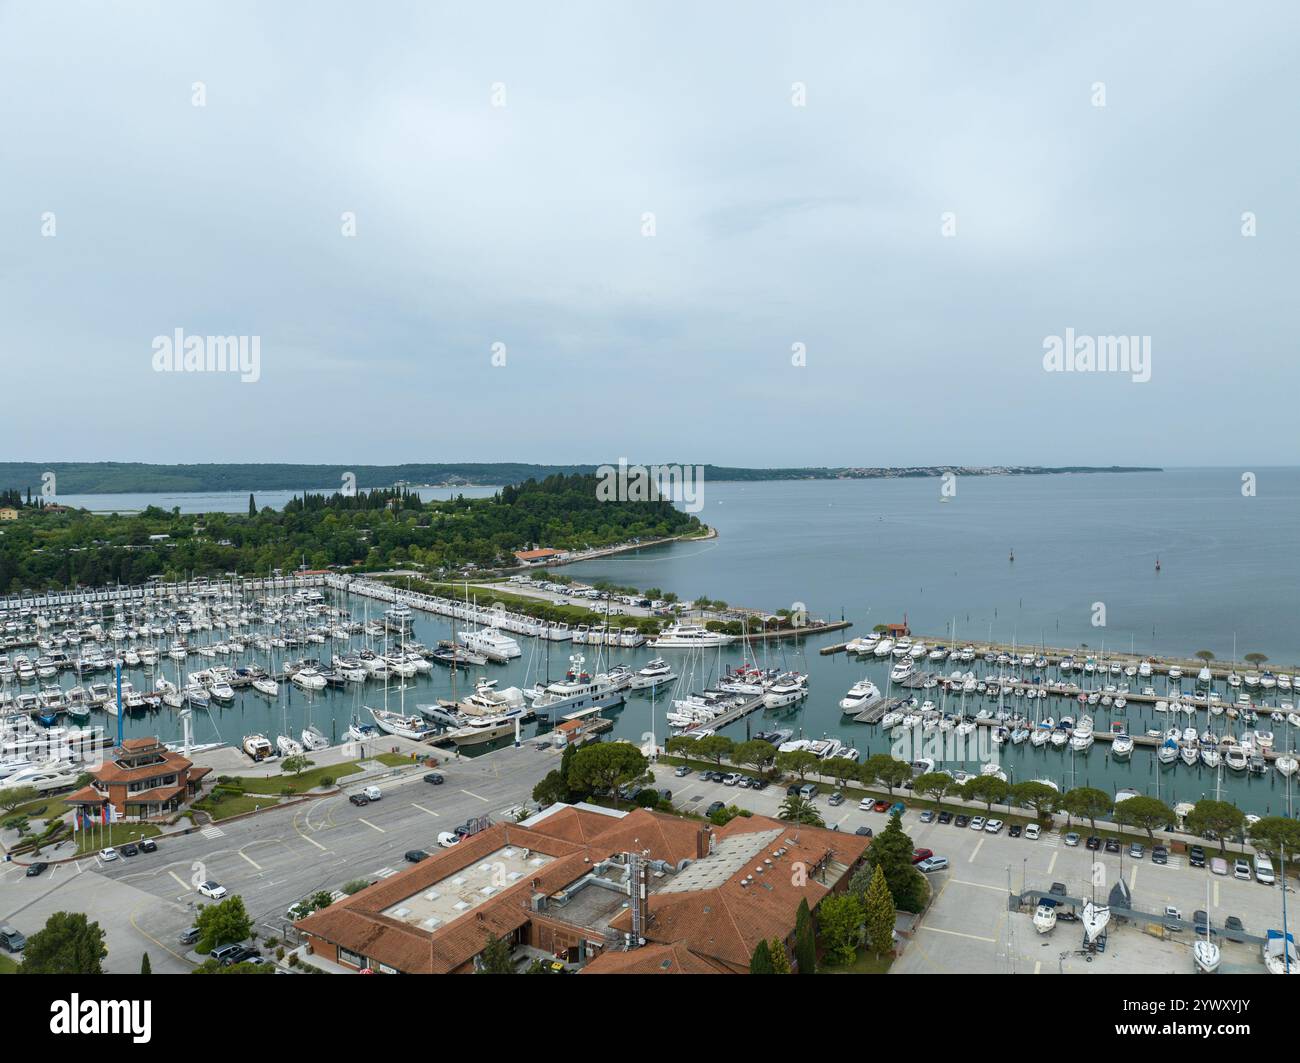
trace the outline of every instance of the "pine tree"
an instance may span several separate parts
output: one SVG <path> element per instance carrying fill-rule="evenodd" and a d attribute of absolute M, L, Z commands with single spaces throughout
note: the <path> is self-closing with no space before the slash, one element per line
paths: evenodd
<path fill-rule="evenodd" d="M 257 513 L 254 494 L 250 492 L 249 499 L 249 503 L 248 516 L 251 518 L 256 517 Z"/>
<path fill-rule="evenodd" d="M 893 899 L 882 867 L 877 865 L 873 874 L 865 895 L 865 920 L 868 943 L 878 957 L 884 953 L 892 950 L 892 939 L 896 916 Z"/>
<path fill-rule="evenodd" d="M 514 969 L 511 960 L 511 949 L 507 942 L 490 933 L 480 956 L 481 964 L 478 973 L 483 974 L 514 974 Z"/>
<path fill-rule="evenodd" d="M 140 974 L 147 975 L 152 973 L 149 954 L 146 952 L 142 954 L 142 960 Z"/>
<path fill-rule="evenodd" d="M 769 944 L 769 952 L 774 974 L 788 974 L 792 973 L 790 962 L 783 943 L 777 939 L 773 939 Z"/>
<path fill-rule="evenodd" d="M 775 973 L 772 953 L 766 940 L 760 940 L 753 952 L 751 959 L 749 973 L 758 975 Z"/>

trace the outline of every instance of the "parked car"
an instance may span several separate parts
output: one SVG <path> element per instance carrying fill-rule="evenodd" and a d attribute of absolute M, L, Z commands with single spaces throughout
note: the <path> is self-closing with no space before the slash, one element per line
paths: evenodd
<path fill-rule="evenodd" d="M 1237 879 L 1248 881 L 1252 878 L 1251 868 L 1249 862 L 1242 858 L 1235 859 L 1233 870 L 1233 877 Z"/>
<path fill-rule="evenodd" d="M 674 775 L 679 778 L 688 777 L 692 770 L 686 765 L 680 765 L 674 770 Z"/>
<path fill-rule="evenodd" d="M 102 862 L 112 862 L 119 858 L 116 849 L 110 847 L 99 850 L 98 857 Z"/>
<path fill-rule="evenodd" d="M 953 825 L 957 828 L 966 828 L 969 824 L 970 820 L 968 816 L 964 814 L 957 814 L 953 821 Z"/>
<path fill-rule="evenodd" d="M 1229 868 L 1226 860 L 1220 857 L 1213 857 L 1210 862 L 1210 869 L 1212 873 L 1216 875 L 1225 876 L 1229 874 Z"/>
<path fill-rule="evenodd" d="M 1090 835 L 1086 840 L 1085 844 L 1087 849 L 1091 851 L 1097 851 L 1101 849 L 1102 843 L 1102 839 L 1098 836 L 1094 835 Z"/>
<path fill-rule="evenodd" d="M 363 806 L 368 805 L 369 800 L 364 793 L 354 793 L 349 795 L 349 802 L 355 806 Z"/>
<path fill-rule="evenodd" d="M 884 800 L 876 800 L 872 806 L 874 811 L 880 813 L 886 812 L 889 808 L 889 802 Z"/>
<path fill-rule="evenodd" d="M 1210 935 L 1214 935 L 1216 932 L 1209 920 L 1207 913 L 1203 910 L 1195 910 L 1193 917 L 1194 930 L 1203 936 L 1208 928 Z"/>
<path fill-rule="evenodd" d="M 941 811 L 938 815 L 938 822 L 945 825 L 951 823 L 953 819 L 953 813 L 946 811 Z"/>
<path fill-rule="evenodd" d="M 0 925 L 0 946 L 7 951 L 15 953 L 23 950 L 26 943 L 26 937 L 14 928 L 8 925 Z"/>
<path fill-rule="evenodd" d="M 196 891 L 201 895 L 211 899 L 220 901 L 228 896 L 228 892 L 225 887 L 213 881 L 206 881 L 199 884 Z"/>
<path fill-rule="evenodd" d="M 1132 842 L 1129 849 L 1129 854 L 1132 859 L 1138 860 L 1142 859 L 1145 853 L 1145 848 L 1143 844 L 1138 842 Z"/>
<path fill-rule="evenodd" d="M 132 843 L 127 843 L 121 847 L 120 852 L 121 856 L 128 858 L 138 855 L 139 850 L 136 844 Z"/>
<path fill-rule="evenodd" d="M 1107 838 L 1105 842 L 1105 852 L 1112 854 L 1119 854 L 1121 847 L 1119 840 L 1115 838 Z"/>
<path fill-rule="evenodd" d="M 1079 846 L 1080 837 L 1078 833 L 1074 832 L 1068 832 L 1063 839 L 1066 846 L 1075 847 Z"/>
<path fill-rule="evenodd" d="M 1188 849 L 1188 854 L 1189 866 L 1197 868 L 1204 867 L 1206 862 L 1206 855 L 1202 846 L 1194 845 Z"/>
<path fill-rule="evenodd" d="M 423 779 L 426 783 L 434 785 L 440 785 L 445 782 L 445 778 L 441 773 L 435 772 L 431 772 L 424 775 Z"/>
<path fill-rule="evenodd" d="M 707 808 L 705 813 L 706 817 L 712 817 L 714 813 L 720 811 L 726 807 L 724 802 L 720 801 L 713 801 Z"/>
<path fill-rule="evenodd" d="M 1061 882 L 1053 882 L 1050 887 L 1049 893 L 1054 896 L 1061 896 L 1063 897 L 1067 895 L 1067 888 L 1065 884 Z"/>
<path fill-rule="evenodd" d="M 1244 942 L 1245 929 L 1242 920 L 1236 916 L 1229 916 L 1225 918 L 1222 935 L 1225 939 L 1236 942 Z"/>
<path fill-rule="evenodd" d="M 806 783 L 800 787 L 799 794 L 804 800 L 812 800 L 818 792 L 818 788 L 817 784 L 811 783 Z"/>
<path fill-rule="evenodd" d="M 1008 827 L 1008 836 L 1014 838 L 1020 837 L 1022 833 L 1022 826 L 1019 824 L 1013 824 Z"/>
<path fill-rule="evenodd" d="M 1168 859 L 1168 851 L 1166 847 L 1162 845 L 1157 845 L 1153 847 L 1151 854 L 1152 863 L 1159 865 L 1167 865 Z"/>
<path fill-rule="evenodd" d="M 917 864 L 933 855 L 932 849 L 926 848 L 917 848 L 913 850 L 912 859 L 912 864 Z"/>
<path fill-rule="evenodd" d="M 740 773 L 733 772 L 729 774 L 724 778 L 723 783 L 725 786 L 732 787 L 736 786 L 740 781 L 742 777 Z"/>
<path fill-rule="evenodd" d="M 788 785 L 786 792 L 787 796 L 795 796 L 799 794 L 800 788 L 800 784 L 796 784 Z"/>
<path fill-rule="evenodd" d="M 921 812 L 919 817 L 920 823 L 929 823 L 933 822 L 935 818 L 935 814 L 932 810 L 926 809 Z"/>
<path fill-rule="evenodd" d="M 222 966 L 232 966 L 239 963 L 250 962 L 261 959 L 260 954 L 257 949 L 245 946 L 240 946 L 238 950 L 226 956 L 222 961 Z"/>
<path fill-rule="evenodd" d="M 178 935 L 178 940 L 181 944 L 188 945 L 192 945 L 198 942 L 201 936 L 201 931 L 199 927 L 195 926 L 191 926 Z"/>
<path fill-rule="evenodd" d="M 417 863 L 422 861 L 427 858 L 429 854 L 425 851 L 420 849 L 408 850 L 404 855 L 407 861 L 413 863 Z"/>
<path fill-rule="evenodd" d="M 1029 840 L 1036 840 L 1040 837 L 1041 829 L 1038 823 L 1031 823 L 1026 826 L 1024 830 L 1024 837 Z"/>
<path fill-rule="evenodd" d="M 157 851 L 157 844 L 151 839 L 145 838 L 139 844 L 139 848 L 142 853 L 150 854 Z"/>
<path fill-rule="evenodd" d="M 896 802 L 889 808 L 889 812 L 891 815 L 895 813 L 902 814 L 906 811 L 906 806 L 901 802 Z"/>
<path fill-rule="evenodd" d="M 1275 880 L 1274 870 L 1270 860 L 1265 854 L 1257 853 L 1253 858 L 1255 879 L 1262 884 L 1272 885 Z"/>
<path fill-rule="evenodd" d="M 215 960 L 220 964 L 224 966 L 227 958 L 239 954 L 244 950 L 244 946 L 238 943 L 227 943 L 215 947 L 209 954 L 211 959 Z"/>
<path fill-rule="evenodd" d="M 977 816 L 972 817 L 969 824 L 970 829 L 978 831 L 983 831 L 985 824 L 985 820 L 983 816 Z"/>
<path fill-rule="evenodd" d="M 948 868 L 948 861 L 946 857 L 938 856 L 931 856 L 917 863 L 917 869 L 924 873 L 930 873 Z"/>
<path fill-rule="evenodd" d="M 769 784 L 767 780 L 762 778 L 751 780 L 751 788 L 758 791 L 761 791 L 767 788 Z"/>
<path fill-rule="evenodd" d="M 861 811 L 872 811 L 874 807 L 874 802 L 870 797 L 865 797 L 860 800 L 858 808 Z"/>
<path fill-rule="evenodd" d="M 871 827 L 863 826 L 856 829 L 855 835 L 863 837 L 873 837 L 873 832 Z"/>
<path fill-rule="evenodd" d="M 838 806 L 844 803 L 844 797 L 842 793 L 838 791 L 834 791 L 827 800 L 830 806 Z"/>
<path fill-rule="evenodd" d="M 659 788 L 657 792 L 661 802 L 666 803 L 671 802 L 672 797 L 672 793 L 671 789 L 665 788 Z"/>
<path fill-rule="evenodd" d="M 985 832 L 995 834 L 1000 833 L 1003 828 L 1004 824 L 1000 819 L 991 819 L 985 822 L 984 828 Z"/>
<path fill-rule="evenodd" d="M 49 866 L 46 862 L 37 861 L 28 866 L 25 873 L 26 877 L 37 877 L 43 873 Z"/>
<path fill-rule="evenodd" d="M 363 791 L 366 798 L 372 802 L 382 799 L 382 791 L 376 786 L 367 786 Z"/>

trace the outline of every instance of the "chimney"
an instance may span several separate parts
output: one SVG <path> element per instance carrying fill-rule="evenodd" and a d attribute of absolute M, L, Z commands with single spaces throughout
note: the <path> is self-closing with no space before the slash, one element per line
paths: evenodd
<path fill-rule="evenodd" d="M 697 842 L 696 855 L 697 859 L 701 859 L 708 855 L 712 850 L 712 831 L 710 827 L 702 827 L 697 834 Z"/>

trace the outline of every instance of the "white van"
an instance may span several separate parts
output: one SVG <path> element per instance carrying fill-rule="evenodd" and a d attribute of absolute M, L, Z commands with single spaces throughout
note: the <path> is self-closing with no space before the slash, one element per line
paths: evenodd
<path fill-rule="evenodd" d="M 370 801 L 379 801 L 382 797 L 382 791 L 376 786 L 367 786 L 363 792 L 366 798 Z"/>
<path fill-rule="evenodd" d="M 1255 878 L 1260 883 L 1271 885 L 1275 882 L 1274 870 L 1269 858 L 1263 854 L 1256 854 L 1253 861 Z"/>

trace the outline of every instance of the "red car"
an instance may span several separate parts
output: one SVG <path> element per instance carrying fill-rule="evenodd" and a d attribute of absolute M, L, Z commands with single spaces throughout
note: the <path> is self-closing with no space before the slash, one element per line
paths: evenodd
<path fill-rule="evenodd" d="M 874 803 L 873 808 L 875 812 L 886 812 L 890 807 L 890 802 L 883 800 L 879 800 Z"/>
<path fill-rule="evenodd" d="M 933 856 L 932 850 L 925 848 L 918 848 L 913 850 L 912 863 L 916 864 Z"/>

